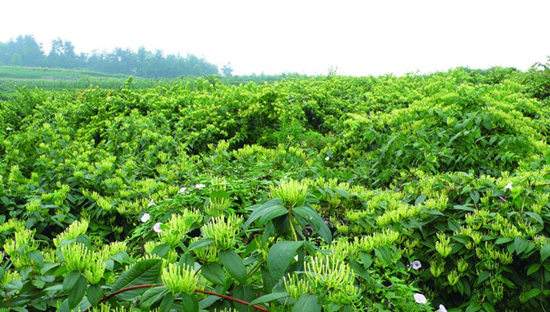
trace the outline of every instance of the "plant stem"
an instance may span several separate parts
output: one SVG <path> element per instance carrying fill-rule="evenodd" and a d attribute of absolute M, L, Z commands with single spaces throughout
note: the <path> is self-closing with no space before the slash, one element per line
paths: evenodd
<path fill-rule="evenodd" d="M 140 285 L 136 285 L 125 288 L 123 288 L 110 294 L 105 296 L 101 299 L 100 303 L 104 302 L 120 294 L 128 291 L 140 289 L 158 287 L 163 285 L 159 284 L 142 284 Z"/>
<path fill-rule="evenodd" d="M 197 290 L 194 292 L 198 293 L 210 295 L 217 296 L 221 298 L 239 303 L 245 305 L 250 305 L 250 303 L 244 300 L 236 298 L 226 295 L 216 293 L 211 291 L 205 290 Z M 253 308 L 259 311 L 268 312 L 267 308 L 264 307 L 259 305 L 252 305 Z"/>
<path fill-rule="evenodd" d="M 100 303 L 107 301 L 120 294 L 129 291 L 140 289 L 150 288 L 162 286 L 161 284 L 139 284 L 141 285 L 136 285 L 123 288 L 103 297 L 99 302 Z M 240 299 L 227 295 L 217 293 L 212 291 L 204 290 L 195 290 L 195 293 L 210 295 L 216 296 L 226 300 L 228 300 L 239 303 L 245 305 L 251 305 L 250 302 Z M 269 312 L 268 308 L 258 305 L 252 305 L 253 308 L 258 311 Z M 89 311 L 89 308 L 85 310 L 85 311 Z"/>
<path fill-rule="evenodd" d="M 263 262 L 259 259 L 257 263 L 252 268 L 249 272 L 247 276 L 251 276 L 253 274 L 261 267 L 262 263 Z"/>
<path fill-rule="evenodd" d="M 289 220 L 288 218 L 290 229 L 291 229 L 291 233 L 295 241 L 298 241 L 298 239 L 296 231 L 294 226 L 293 219 L 290 213 L 291 213 L 290 211 L 289 216 Z"/>

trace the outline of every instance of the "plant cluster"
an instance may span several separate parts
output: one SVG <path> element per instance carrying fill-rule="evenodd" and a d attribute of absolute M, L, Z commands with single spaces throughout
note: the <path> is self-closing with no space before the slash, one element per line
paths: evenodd
<path fill-rule="evenodd" d="M 207 79 L 169 83 L 152 88 L 133 88 L 130 82 L 120 89 L 48 90 L 20 91 L 0 106 L 0 308 L 11 311 L 305 311 L 544 311 L 550 309 L 550 151 L 549 147 L 550 101 L 543 86 L 548 84 L 547 67 L 526 72 L 497 68 L 485 71 L 462 69 L 422 76 L 348 78 L 344 77 L 291 78 L 268 84 L 253 83 L 230 85 Z"/>

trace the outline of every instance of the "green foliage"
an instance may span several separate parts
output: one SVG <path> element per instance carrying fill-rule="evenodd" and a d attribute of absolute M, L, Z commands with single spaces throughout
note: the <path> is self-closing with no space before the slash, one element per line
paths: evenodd
<path fill-rule="evenodd" d="M 546 69 L 533 69 L 526 73 L 500 68 L 484 71 L 461 69 L 425 76 L 348 78 L 344 77 L 290 78 L 273 83 L 230 85 L 215 79 L 187 80 L 138 89 L 129 82 L 116 89 L 93 88 L 73 91 L 21 90 L 0 105 L 0 308 L 18 310 L 161 311 L 432 311 L 437 310 L 496 311 L 543 310 L 549 307 L 550 285 L 550 176 L 548 140 L 550 111 L 544 92 Z"/>

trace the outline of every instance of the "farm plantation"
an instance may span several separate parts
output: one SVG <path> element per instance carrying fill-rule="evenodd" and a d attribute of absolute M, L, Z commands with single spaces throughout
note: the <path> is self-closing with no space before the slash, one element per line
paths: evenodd
<path fill-rule="evenodd" d="M 93 87 L 64 89 L 22 88 L 0 100 L 0 165 L 0 307 L 7 311 L 390 311 L 550 311 L 550 151 L 548 145 L 550 126 L 550 71 L 545 67 L 524 72 L 503 68 L 476 70 L 460 68 L 428 75 L 365 77 L 297 77 L 268 82 L 226 83 L 221 80 L 199 78 L 138 87 L 130 80 L 115 88 Z"/>

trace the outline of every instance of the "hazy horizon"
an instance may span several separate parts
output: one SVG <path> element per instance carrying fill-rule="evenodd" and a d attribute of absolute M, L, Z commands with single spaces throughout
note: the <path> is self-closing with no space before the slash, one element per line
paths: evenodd
<path fill-rule="evenodd" d="M 287 72 L 306 74 L 325 74 L 331 69 L 336 69 L 338 74 L 353 75 L 402 74 L 409 72 L 432 72 L 462 66 L 481 68 L 496 66 L 509 66 L 524 70 L 536 62 L 544 61 L 550 53 L 550 40 L 545 40 L 550 29 L 550 20 L 544 14 L 550 11 L 550 1 L 523 1 L 519 3 L 500 1 L 464 1 L 457 4 L 427 1 L 420 4 L 403 1 L 386 1 L 382 3 L 360 3 L 356 1 L 303 1 L 296 3 L 289 1 L 266 1 L 261 3 L 250 1 L 199 1 L 175 2 L 166 0 L 148 1 L 58 1 L 54 4 L 40 1 L 21 0 L 3 4 L 3 17 L 0 21 L 0 41 L 6 41 L 20 35 L 31 34 L 48 50 L 50 41 L 57 38 L 71 41 L 78 52 L 109 51 L 115 48 L 127 48 L 135 50 L 142 46 L 150 50 L 159 49 L 167 53 L 196 55 L 220 66 L 230 62 L 236 74 L 277 74 Z"/>

